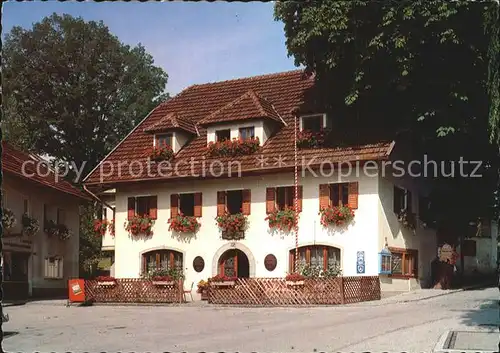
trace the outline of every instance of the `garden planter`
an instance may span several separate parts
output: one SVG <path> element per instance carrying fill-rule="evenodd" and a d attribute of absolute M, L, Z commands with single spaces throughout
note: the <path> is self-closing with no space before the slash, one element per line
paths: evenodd
<path fill-rule="evenodd" d="M 99 281 L 97 282 L 98 286 L 108 287 L 117 285 L 116 284 L 116 282 L 114 281 Z"/>
<path fill-rule="evenodd" d="M 246 234 L 242 231 L 243 232 L 222 232 L 222 238 L 226 240 L 237 240 L 244 239 L 245 235 Z"/>
<path fill-rule="evenodd" d="M 174 285 L 174 281 L 152 281 L 153 285 L 158 286 L 172 286 Z"/>
<path fill-rule="evenodd" d="M 212 282 L 211 285 L 214 286 L 220 287 L 229 286 L 233 286 L 235 285 L 235 281 L 223 281 L 221 282 Z"/>
<path fill-rule="evenodd" d="M 304 281 L 286 281 L 286 284 L 289 286 L 299 286 L 304 285 Z"/>
<path fill-rule="evenodd" d="M 208 300 L 208 292 L 209 291 L 205 290 L 201 292 L 201 300 Z"/>

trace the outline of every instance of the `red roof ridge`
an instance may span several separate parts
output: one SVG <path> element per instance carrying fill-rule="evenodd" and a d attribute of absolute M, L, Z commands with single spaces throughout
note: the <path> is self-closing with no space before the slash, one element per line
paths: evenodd
<path fill-rule="evenodd" d="M 168 129 L 177 128 L 199 135 L 199 132 L 196 127 L 194 122 L 189 118 L 181 113 L 177 112 L 169 112 L 158 121 L 150 126 L 143 129 L 144 132 L 155 132 Z M 170 121 L 170 127 L 169 123 Z"/>
<path fill-rule="evenodd" d="M 194 84 L 190 86 L 181 92 L 185 92 L 188 88 L 199 87 L 214 85 L 221 84 L 234 83 L 240 81 L 245 81 L 243 82 L 254 80 L 259 80 L 265 78 L 280 77 L 297 74 L 298 72 L 302 72 L 306 73 L 306 69 L 296 69 L 280 72 L 276 72 L 258 75 L 252 76 L 242 77 L 224 80 L 204 83 L 198 84 Z"/>

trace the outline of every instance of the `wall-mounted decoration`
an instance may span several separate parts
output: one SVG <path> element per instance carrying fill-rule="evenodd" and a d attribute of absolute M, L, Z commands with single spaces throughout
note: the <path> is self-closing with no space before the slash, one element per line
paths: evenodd
<path fill-rule="evenodd" d="M 391 274 L 392 272 L 392 255 L 390 251 L 389 251 L 387 247 L 385 247 L 379 254 L 379 274 Z"/>
<path fill-rule="evenodd" d="M 193 261 L 193 267 L 196 272 L 200 272 L 203 271 L 205 264 L 204 260 L 201 256 L 197 256 Z"/>
<path fill-rule="evenodd" d="M 364 274 L 365 272 L 365 252 L 363 251 L 358 251 L 357 254 L 357 261 L 356 266 L 358 275 L 359 274 Z"/>
<path fill-rule="evenodd" d="M 264 264 L 266 269 L 271 272 L 275 269 L 277 265 L 277 261 L 276 257 L 272 254 L 268 254 L 265 258 L 264 260 Z"/>

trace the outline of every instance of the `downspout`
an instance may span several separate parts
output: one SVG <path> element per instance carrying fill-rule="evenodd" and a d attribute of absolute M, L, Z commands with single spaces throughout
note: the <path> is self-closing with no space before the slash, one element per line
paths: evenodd
<path fill-rule="evenodd" d="M 115 219 L 115 207 L 113 207 L 106 202 L 105 202 L 98 197 L 98 196 L 93 193 L 87 188 L 85 184 L 83 184 L 83 187 L 86 192 L 99 202 L 103 204 L 107 207 L 111 209 L 113 212 L 113 219 Z"/>

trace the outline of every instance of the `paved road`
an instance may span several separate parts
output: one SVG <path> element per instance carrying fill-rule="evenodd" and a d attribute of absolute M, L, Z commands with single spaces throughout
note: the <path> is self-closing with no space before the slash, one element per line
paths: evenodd
<path fill-rule="evenodd" d="M 491 325 L 499 325 L 498 301 L 499 293 L 497 287 L 483 290 L 459 292 L 420 301 L 399 302 L 394 297 L 375 303 L 366 303 L 340 307 L 294 308 L 260 308 L 194 307 L 123 307 L 109 306 L 75 307 L 66 308 L 59 302 L 37 302 L 6 308 L 12 320 L 3 326 L 3 330 L 17 333 L 4 339 L 3 346 L 7 352 L 21 351 L 26 352 L 41 351 L 104 352 L 146 352 L 176 351 L 255 352 L 290 351 L 296 352 L 347 351 L 431 352 L 440 336 L 447 330 L 495 329 Z"/>

